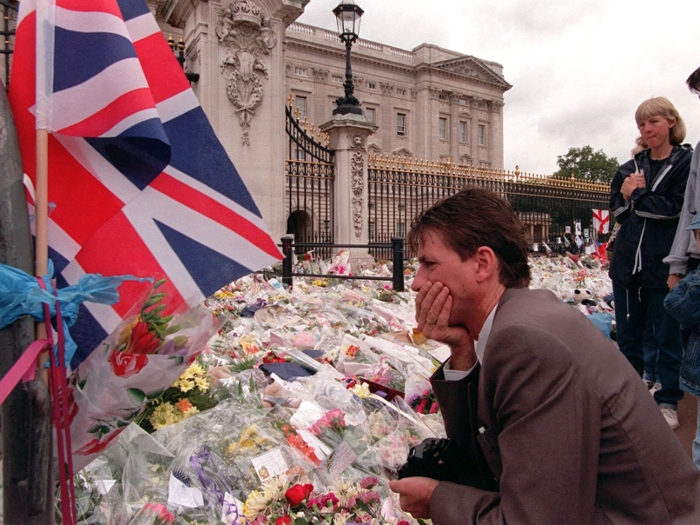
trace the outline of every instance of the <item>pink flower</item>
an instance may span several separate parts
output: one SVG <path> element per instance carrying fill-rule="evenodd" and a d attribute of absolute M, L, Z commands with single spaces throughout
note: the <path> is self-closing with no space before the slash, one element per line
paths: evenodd
<path fill-rule="evenodd" d="M 360 487 L 364 489 L 368 490 L 376 486 L 379 482 L 378 478 L 371 476 L 370 476 L 363 478 L 360 482 Z"/>
<path fill-rule="evenodd" d="M 429 412 L 430 414 L 434 414 L 438 412 L 439 410 L 439 406 L 437 402 L 433 402 Z"/>
<path fill-rule="evenodd" d="M 142 515 L 148 515 L 154 518 L 153 525 L 169 525 L 175 522 L 175 516 L 168 511 L 165 505 L 158 503 L 148 503 L 143 508 L 141 512 Z"/>

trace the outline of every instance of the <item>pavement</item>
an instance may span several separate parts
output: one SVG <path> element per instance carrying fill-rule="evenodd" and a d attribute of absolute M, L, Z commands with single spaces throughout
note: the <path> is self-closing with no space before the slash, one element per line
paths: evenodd
<path fill-rule="evenodd" d="M 678 410 L 679 428 L 673 431 L 680 441 L 687 453 L 692 457 L 692 444 L 696 433 L 697 413 L 698 407 L 697 398 L 690 394 L 686 393 L 678 405 Z"/>

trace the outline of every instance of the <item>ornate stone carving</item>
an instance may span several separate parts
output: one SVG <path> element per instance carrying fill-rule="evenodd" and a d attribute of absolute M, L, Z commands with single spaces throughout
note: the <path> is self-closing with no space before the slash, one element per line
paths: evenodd
<path fill-rule="evenodd" d="M 391 94 L 394 92 L 395 86 L 391 84 L 383 82 L 380 82 L 380 86 L 383 93 L 386 94 Z"/>
<path fill-rule="evenodd" d="M 277 43 L 277 38 L 272 29 L 270 19 L 263 15 L 262 9 L 251 0 L 238 0 L 228 4 L 216 29 L 220 44 L 226 46 L 228 54 L 221 65 L 222 74 L 226 80 L 226 92 L 229 99 L 236 109 L 240 125 L 243 130 L 242 143 L 250 147 L 249 129 L 256 110 L 260 104 L 264 95 L 263 78 L 267 78 L 268 72 L 263 59 Z"/>
<path fill-rule="evenodd" d="M 489 109 L 494 113 L 500 113 L 500 111 L 504 104 L 501 101 L 497 100 L 491 100 L 493 101 L 489 101 Z"/>
<path fill-rule="evenodd" d="M 360 135 L 356 135 L 353 139 L 351 162 L 351 186 L 353 194 L 352 202 L 353 224 L 356 238 L 360 238 L 362 233 L 363 219 L 363 210 L 364 188 L 365 181 L 364 172 L 365 159 L 364 158 L 364 138 Z"/>
<path fill-rule="evenodd" d="M 312 72 L 314 77 L 315 82 L 327 82 L 328 80 L 329 74 L 329 70 L 317 68 L 312 68 Z"/>
<path fill-rule="evenodd" d="M 434 87 L 430 87 L 430 94 L 431 98 L 435 99 L 439 99 L 439 97 L 441 93 L 441 89 Z"/>

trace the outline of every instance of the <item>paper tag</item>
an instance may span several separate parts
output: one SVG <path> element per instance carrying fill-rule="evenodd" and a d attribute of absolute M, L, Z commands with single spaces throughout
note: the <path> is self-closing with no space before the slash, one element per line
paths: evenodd
<path fill-rule="evenodd" d="M 222 523 L 225 525 L 234 525 L 235 523 L 239 525 L 245 525 L 246 521 L 246 518 L 243 513 L 243 509 L 244 503 L 234 497 L 229 493 L 224 494 L 224 502 L 222 514 Z M 237 516 L 239 520 L 235 520 Z"/>
<path fill-rule="evenodd" d="M 96 480 L 95 483 L 97 490 L 100 495 L 106 495 L 112 487 L 117 482 L 114 480 Z"/>
<path fill-rule="evenodd" d="M 277 476 L 287 471 L 288 467 L 282 453 L 280 448 L 276 448 L 268 452 L 252 459 L 252 463 L 261 481 Z"/>
<path fill-rule="evenodd" d="M 329 474 L 332 478 L 338 476 L 350 466 L 357 456 L 350 447 L 344 440 L 330 455 L 321 465 Z"/>
<path fill-rule="evenodd" d="M 168 504 L 173 505 L 177 505 L 190 508 L 196 508 L 204 505 L 203 496 L 199 488 L 195 487 L 189 487 L 177 478 L 171 473 L 169 481 L 169 485 Z"/>

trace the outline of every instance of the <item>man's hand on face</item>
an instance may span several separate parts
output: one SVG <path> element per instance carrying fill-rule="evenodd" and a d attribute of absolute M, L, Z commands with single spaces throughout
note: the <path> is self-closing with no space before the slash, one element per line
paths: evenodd
<path fill-rule="evenodd" d="M 389 485 L 390 489 L 400 495 L 399 500 L 402 510 L 409 513 L 415 518 L 430 518 L 430 500 L 433 492 L 439 481 L 430 478 L 420 477 L 410 477 L 399 480 L 392 480 Z"/>
<path fill-rule="evenodd" d="M 449 345 L 452 350 L 452 367 L 456 370 L 469 370 L 476 360 L 476 355 L 474 349 L 474 342 L 463 326 L 450 326 L 449 322 L 453 300 L 448 288 L 439 282 L 433 283 L 427 281 L 419 291 L 416 300 L 416 319 L 418 327 L 426 337 Z"/>

